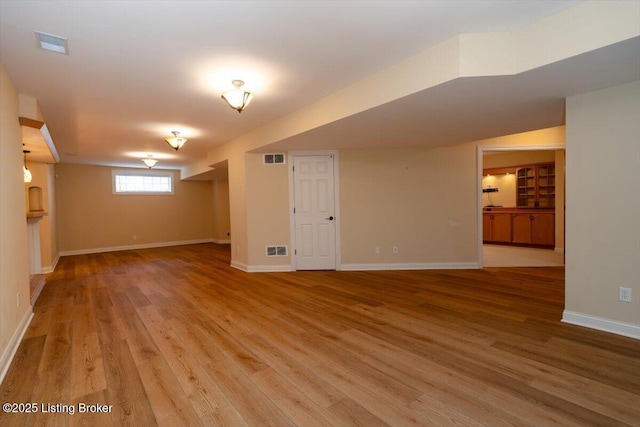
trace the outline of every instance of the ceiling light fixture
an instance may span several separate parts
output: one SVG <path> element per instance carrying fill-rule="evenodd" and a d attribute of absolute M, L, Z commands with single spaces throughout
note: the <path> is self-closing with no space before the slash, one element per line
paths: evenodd
<path fill-rule="evenodd" d="M 141 159 L 142 162 L 150 169 L 154 167 L 158 162 L 158 160 L 154 159 L 153 160 L 153 155 L 149 154 L 146 158 Z"/>
<path fill-rule="evenodd" d="M 172 131 L 173 136 L 175 137 L 166 138 L 165 140 L 173 149 L 177 151 L 187 142 L 186 138 L 179 137 L 179 132 L 177 131 Z"/>
<path fill-rule="evenodd" d="M 233 80 L 232 83 L 236 89 L 226 91 L 222 94 L 222 98 L 227 102 L 230 107 L 236 110 L 240 113 L 248 106 L 254 97 L 254 94 L 241 89 L 244 84 L 243 80 Z"/>
<path fill-rule="evenodd" d="M 29 151 L 31 150 L 23 150 L 24 161 L 23 166 L 23 178 L 25 183 L 30 183 L 32 180 L 32 175 L 30 171 L 28 170 L 26 162 L 26 155 L 31 152 Z"/>

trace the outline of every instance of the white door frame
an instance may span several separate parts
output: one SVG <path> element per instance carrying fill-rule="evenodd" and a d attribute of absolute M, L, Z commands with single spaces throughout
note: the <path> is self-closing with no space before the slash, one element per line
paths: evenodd
<path fill-rule="evenodd" d="M 478 268 L 484 268 L 483 253 L 483 200 L 482 195 L 483 157 L 485 152 L 502 152 L 525 151 L 547 151 L 566 150 L 566 146 L 563 144 L 561 145 L 529 146 L 483 146 L 481 145 L 477 146 L 477 205 L 478 238 L 478 245 L 477 249 L 478 253 Z M 565 242 L 565 249 L 566 247 L 566 240 Z"/>
<path fill-rule="evenodd" d="M 325 156 L 329 155 L 333 156 L 334 162 L 334 180 L 335 234 L 335 265 L 337 271 L 341 270 L 340 235 L 340 229 L 341 219 L 339 201 L 339 154 L 337 150 L 321 150 L 319 151 L 288 151 L 289 192 L 290 216 L 290 248 L 294 249 L 290 251 L 291 263 L 291 271 L 297 271 L 296 258 L 295 252 L 296 246 L 296 240 L 295 219 L 293 210 L 295 205 L 294 194 L 294 190 L 295 186 L 293 168 L 295 156 Z"/>

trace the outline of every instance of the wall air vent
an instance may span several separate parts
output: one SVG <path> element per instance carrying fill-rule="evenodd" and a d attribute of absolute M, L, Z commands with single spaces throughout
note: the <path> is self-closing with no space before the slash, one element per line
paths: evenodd
<path fill-rule="evenodd" d="M 68 48 L 67 39 L 49 34 L 44 33 L 36 31 L 34 31 L 37 41 L 39 47 L 43 49 L 58 53 L 65 54 L 69 54 Z"/>
<path fill-rule="evenodd" d="M 283 256 L 287 256 L 288 251 L 287 250 L 287 246 L 267 246 L 266 249 L 266 257 Z"/>
<path fill-rule="evenodd" d="M 285 154 L 281 153 L 276 153 L 278 154 L 264 154 L 263 157 L 263 164 L 268 165 L 285 164 Z"/>

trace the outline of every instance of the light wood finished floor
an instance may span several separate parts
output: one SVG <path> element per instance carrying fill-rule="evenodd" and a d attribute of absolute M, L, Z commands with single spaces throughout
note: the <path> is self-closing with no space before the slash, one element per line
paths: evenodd
<path fill-rule="evenodd" d="M 583 426 L 640 425 L 640 341 L 561 323 L 564 268 L 517 268 L 447 271 L 245 273 L 229 267 L 229 246 L 200 245 L 64 257 L 48 281 L 35 307 L 35 315 L 0 389 L 3 402 L 28 402 L 71 405 L 77 410 L 73 416 L 66 413 L 0 414 L 0 425 L 175 426 L 198 425 L 259 426 L 449 426 Z M 78 403 L 114 405 L 111 413 L 78 414 Z"/>

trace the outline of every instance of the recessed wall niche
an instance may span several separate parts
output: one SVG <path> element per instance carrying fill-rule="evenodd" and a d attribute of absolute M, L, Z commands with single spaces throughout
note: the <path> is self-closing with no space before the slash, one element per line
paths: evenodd
<path fill-rule="evenodd" d="M 42 192 L 42 188 L 37 186 L 32 186 L 28 188 L 29 204 L 29 211 L 33 212 L 44 211 L 43 205 Z"/>

